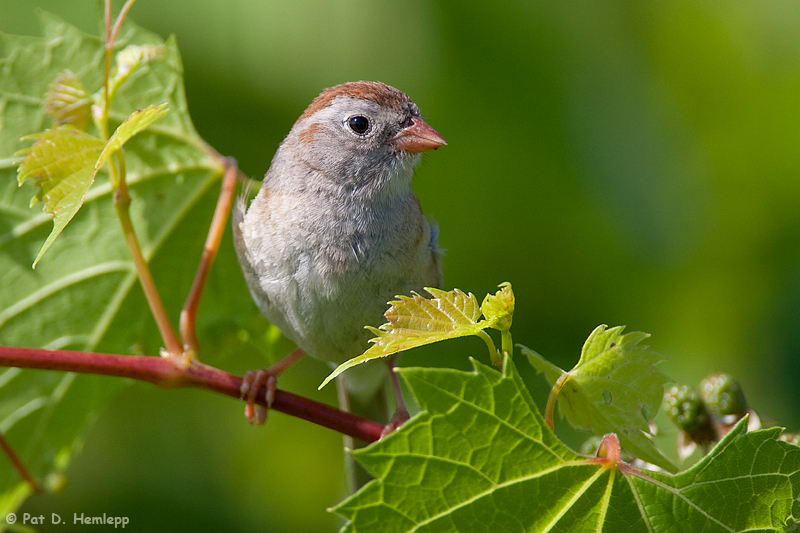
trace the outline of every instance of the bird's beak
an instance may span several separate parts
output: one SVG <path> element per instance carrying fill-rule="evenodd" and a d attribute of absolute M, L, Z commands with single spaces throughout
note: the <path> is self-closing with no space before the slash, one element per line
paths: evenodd
<path fill-rule="evenodd" d="M 389 144 L 393 145 L 396 149 L 410 152 L 419 153 L 436 149 L 447 144 L 443 137 L 439 134 L 424 121 L 419 117 L 412 117 L 410 120 L 410 125 L 402 129 L 393 137 L 389 140 Z"/>

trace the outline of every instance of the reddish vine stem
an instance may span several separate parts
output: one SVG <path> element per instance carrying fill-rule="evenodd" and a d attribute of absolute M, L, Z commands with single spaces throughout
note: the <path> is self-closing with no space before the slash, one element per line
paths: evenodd
<path fill-rule="evenodd" d="M 199 266 L 190 291 L 181 313 L 179 327 L 184 350 L 193 356 L 197 356 L 200 348 L 196 333 L 196 318 L 204 286 L 220 245 L 229 214 L 237 182 L 238 168 L 234 160 L 216 155 L 217 159 L 223 161 L 225 169 L 222 184 L 222 188 L 203 250 Z"/>
<path fill-rule="evenodd" d="M 108 38 L 108 42 L 110 42 L 113 48 L 114 41 L 115 42 L 122 24 L 127 14 L 135 0 L 128 0 L 123 7 L 120 12 L 113 28 L 110 33 L 110 38 Z M 108 21 L 110 24 L 110 17 Z M 107 35 L 109 35 L 108 30 L 107 31 Z"/>
<path fill-rule="evenodd" d="M 174 358 L 143 356 L 133 356 L 0 346 L 0 366 L 74 372 L 130 378 L 151 383 L 166 388 L 194 387 L 216 392 L 239 400 L 242 378 L 200 363 L 182 363 Z M 288 392 L 277 390 L 271 409 L 308 421 L 369 443 L 380 439 L 383 425 Z M 258 396 L 257 403 L 266 407 L 263 387 Z"/>
<path fill-rule="evenodd" d="M 0 448 L 9 459 L 13 466 L 20 476 L 28 485 L 33 492 L 37 493 L 41 491 L 41 488 L 31 475 L 19 457 L 1 433 L 0 435 Z"/>
<path fill-rule="evenodd" d="M 104 65 L 104 71 L 103 100 L 104 104 L 103 109 L 104 113 L 103 120 L 101 120 L 103 138 L 107 138 L 107 105 L 109 94 L 109 88 L 110 70 L 111 58 L 110 47 L 114 46 L 111 40 L 111 0 L 105 0 L 104 24 L 105 28 L 105 45 L 106 49 Z"/>

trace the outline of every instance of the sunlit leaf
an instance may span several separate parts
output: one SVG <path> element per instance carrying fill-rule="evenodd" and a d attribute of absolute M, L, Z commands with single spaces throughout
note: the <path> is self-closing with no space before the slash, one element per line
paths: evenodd
<path fill-rule="evenodd" d="M 481 310 L 484 316 L 493 328 L 503 331 L 507 331 L 511 326 L 515 303 L 514 295 L 509 282 L 505 282 L 499 285 L 501 289 L 494 294 L 487 294 L 481 306 Z"/>
<path fill-rule="evenodd" d="M 745 433 L 746 422 L 741 422 L 702 462 L 677 475 L 640 471 L 625 463 L 579 456 L 564 446 L 544 424 L 541 416 L 514 367 L 507 358 L 503 373 L 473 361 L 474 372 L 426 368 L 405 368 L 398 370 L 423 410 L 399 430 L 353 455 L 376 479 L 333 509 L 348 521 L 341 531 L 351 533 L 379 533 L 461 531 L 490 533 L 555 532 L 619 533 L 783 531 L 800 490 L 800 448 L 776 440 L 781 429 Z"/>
<path fill-rule="evenodd" d="M 27 136 L 25 140 L 35 140 L 33 146 L 18 153 L 26 155 L 18 169 L 18 181 L 21 186 L 26 180 L 34 178 L 39 190 L 31 201 L 31 205 L 40 201 L 44 201 L 44 211 L 53 217 L 54 227 L 34 261 L 34 267 L 82 205 L 85 196 L 93 182 L 95 163 L 104 143 L 95 137 L 68 126 L 61 126 L 55 129 Z"/>
<path fill-rule="evenodd" d="M 67 126 L 23 137 L 36 142 L 31 148 L 19 151 L 26 156 L 18 168 L 18 178 L 20 185 L 29 178 L 35 178 L 40 190 L 33 198 L 32 204 L 44 200 L 44 211 L 53 216 L 54 227 L 33 263 L 34 267 L 83 204 L 84 197 L 94 181 L 95 176 L 113 152 L 119 150 L 129 139 L 161 118 L 167 111 L 167 103 L 157 106 L 153 105 L 135 112 L 120 125 L 106 145 L 95 137 Z"/>
<path fill-rule="evenodd" d="M 584 344 L 580 359 L 569 373 L 559 370 L 560 374 L 556 377 L 555 367 L 528 348 L 520 347 L 538 371 L 542 372 L 554 388 L 550 395 L 557 394 L 560 412 L 576 427 L 590 429 L 597 435 L 613 432 L 617 434 L 624 449 L 639 458 L 671 471 L 676 470 L 673 464 L 658 450 L 649 437 L 648 421 L 654 417 L 660 406 L 664 385 L 670 380 L 654 366 L 664 358 L 639 343 L 649 336 L 638 331 L 622 335 L 623 326 L 608 329 L 604 326 L 598 326 Z"/>
<path fill-rule="evenodd" d="M 377 336 L 369 341 L 374 344 L 363 354 L 345 362 L 326 378 L 320 386 L 322 388 L 341 372 L 369 360 L 387 356 L 424 345 L 440 341 L 464 336 L 480 334 L 485 327 L 490 327 L 490 322 L 477 322 L 482 314 L 476 298 L 457 289 L 448 292 L 433 288 L 425 288 L 432 298 L 428 299 L 416 293 L 411 297 L 398 295 L 398 300 L 389 302 L 391 306 L 384 316 L 390 321 L 379 328 L 367 327 Z"/>
<path fill-rule="evenodd" d="M 502 351 L 510 355 L 513 355 L 513 340 L 510 332 L 515 304 L 515 299 L 510 282 L 504 282 L 499 285 L 500 289 L 494 295 L 487 294 L 481 306 L 481 310 L 485 318 L 492 328 L 500 330 L 502 341 Z M 500 366 L 502 361 L 502 355 L 498 353 L 496 354 L 491 354 L 491 362 L 496 366 Z"/>
<path fill-rule="evenodd" d="M 100 169 L 114 152 L 120 149 L 132 137 L 160 119 L 168 112 L 167 103 L 159 105 L 151 105 L 146 108 L 137 111 L 133 113 L 118 127 L 105 146 L 98 159 L 94 168 L 95 173 Z"/>

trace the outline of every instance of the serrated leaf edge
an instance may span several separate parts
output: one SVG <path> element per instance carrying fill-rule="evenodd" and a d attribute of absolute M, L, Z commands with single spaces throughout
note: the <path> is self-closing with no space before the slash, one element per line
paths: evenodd
<path fill-rule="evenodd" d="M 385 340 L 396 336 L 398 345 L 404 339 L 415 339 L 406 349 L 411 349 L 433 343 L 456 338 L 473 335 L 481 336 L 488 345 L 492 356 L 497 350 L 493 348 L 491 339 L 482 330 L 493 325 L 489 320 L 479 320 L 482 313 L 481 307 L 473 293 L 465 293 L 457 288 L 450 291 L 425 286 L 424 290 L 433 297 L 427 298 L 412 290 L 411 296 L 397 295 L 395 299 L 387 303 L 391 306 L 384 315 L 390 321 L 378 327 L 364 326 L 377 336 L 368 340 L 372 345 L 363 353 L 342 363 L 325 378 L 318 388 L 320 390 L 336 377 L 347 369 L 370 360 L 389 356 L 403 351 Z M 391 318 L 400 314 L 391 313 L 393 309 L 406 305 L 409 302 L 424 302 L 428 305 L 416 305 L 423 311 L 427 312 L 425 307 L 432 307 L 449 319 L 453 327 L 450 331 L 440 332 L 432 332 L 427 336 L 420 335 L 416 337 L 409 334 L 403 334 L 397 326 L 398 319 Z M 463 299 L 465 306 L 459 307 L 453 302 L 458 299 Z M 465 319 L 463 322 L 453 319 L 454 316 Z M 442 306 L 433 303 L 438 301 Z M 429 314 L 430 319 L 435 318 Z M 447 297 L 453 295 L 452 299 Z"/>

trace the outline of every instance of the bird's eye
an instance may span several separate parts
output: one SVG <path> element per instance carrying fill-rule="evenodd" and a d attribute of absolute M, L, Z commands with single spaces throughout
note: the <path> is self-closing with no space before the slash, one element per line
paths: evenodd
<path fill-rule="evenodd" d="M 363 134 L 369 129 L 370 123 L 366 117 L 358 115 L 360 116 L 354 116 L 347 119 L 347 123 L 351 130 L 358 134 Z"/>

